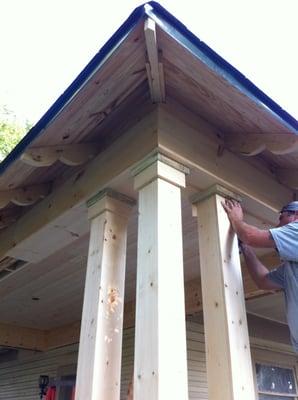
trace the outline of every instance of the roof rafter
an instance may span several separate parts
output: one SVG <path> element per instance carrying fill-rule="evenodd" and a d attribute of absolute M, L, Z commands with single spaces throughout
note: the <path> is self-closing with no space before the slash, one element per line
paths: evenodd
<path fill-rule="evenodd" d="M 277 155 L 282 155 L 292 153 L 298 150 L 298 136 L 294 134 L 288 134 L 284 133 L 278 134 L 275 133 L 271 134 L 255 133 L 243 134 L 239 133 L 235 134 L 234 133 L 225 134 L 225 143 L 228 148 L 232 151 L 248 156 L 253 156 L 258 154 L 265 150 Z"/>
<path fill-rule="evenodd" d="M 27 206 L 33 204 L 42 198 L 45 198 L 48 194 L 50 190 L 50 184 L 46 183 L 42 184 L 34 185 L 0 192 L 0 209 L 6 207 L 10 202 L 15 204 L 19 206 Z"/>
<path fill-rule="evenodd" d="M 152 102 L 155 103 L 165 102 L 165 84 L 164 79 L 163 64 L 159 60 L 159 54 L 157 42 L 156 31 L 156 26 L 155 22 L 151 18 L 147 18 L 144 25 L 144 29 L 146 44 L 148 60 L 146 64 L 146 68 L 151 96 Z"/>
<path fill-rule="evenodd" d="M 93 143 L 84 144 L 83 142 L 79 144 L 70 144 L 66 145 L 50 146 L 30 148 L 22 154 L 21 159 L 24 163 L 37 167 L 44 167 L 49 166 L 53 164 L 59 160 L 63 163 L 69 166 L 75 166 L 80 165 L 85 163 L 91 159 L 97 154 L 98 150 L 98 145 Z"/>

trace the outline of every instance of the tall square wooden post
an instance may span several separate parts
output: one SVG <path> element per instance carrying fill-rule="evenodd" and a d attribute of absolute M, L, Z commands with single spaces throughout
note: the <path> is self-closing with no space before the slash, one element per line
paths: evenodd
<path fill-rule="evenodd" d="M 138 239 L 137 274 L 135 351 L 134 376 L 134 400 L 156 400 L 175 399 L 184 400 L 188 399 L 186 340 L 184 286 L 181 209 L 181 192 L 180 188 L 185 186 L 185 173 L 189 172 L 185 167 L 157 153 L 143 162 L 134 170 L 135 180 L 135 187 L 139 192 L 139 216 Z"/>
<path fill-rule="evenodd" d="M 115 400 L 120 400 L 120 391 L 123 317 L 126 250 L 127 226 L 129 213 L 134 202 L 127 197 L 107 189 L 88 201 L 88 216 L 91 222 L 88 260 L 81 327 L 75 400 L 98 400 L 102 399 Z"/>
<path fill-rule="evenodd" d="M 237 238 L 232 230 L 227 216 L 221 204 L 225 197 L 236 198 L 234 194 L 221 187 L 216 185 L 209 190 L 192 198 L 197 213 L 203 304 L 208 385 L 209 400 L 255 400 L 255 394 L 246 314 L 245 303 Z"/>

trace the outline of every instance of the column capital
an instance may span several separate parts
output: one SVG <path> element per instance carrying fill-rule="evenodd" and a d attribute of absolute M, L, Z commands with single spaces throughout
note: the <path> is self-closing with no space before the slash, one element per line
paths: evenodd
<path fill-rule="evenodd" d="M 136 165 L 132 170 L 132 174 L 134 177 L 134 188 L 138 190 L 147 185 L 153 181 L 158 178 L 165 180 L 179 187 L 185 187 L 185 175 L 190 173 L 189 168 L 170 158 L 164 155 L 159 152 L 154 152 L 156 153 L 151 154 Z"/>
<path fill-rule="evenodd" d="M 201 192 L 197 193 L 196 193 L 190 197 L 190 202 L 194 205 L 195 205 L 202 202 L 215 195 L 218 195 L 222 197 L 235 200 L 241 203 L 242 199 L 238 194 L 237 194 L 222 186 L 217 184 L 216 184 Z"/>
<path fill-rule="evenodd" d="M 120 215 L 124 217 L 128 217 L 130 213 L 132 207 L 136 204 L 135 200 L 121 193 L 117 192 L 109 188 L 107 188 L 99 192 L 89 199 L 86 203 L 88 210 L 88 219 L 92 219 L 107 211 Z"/>

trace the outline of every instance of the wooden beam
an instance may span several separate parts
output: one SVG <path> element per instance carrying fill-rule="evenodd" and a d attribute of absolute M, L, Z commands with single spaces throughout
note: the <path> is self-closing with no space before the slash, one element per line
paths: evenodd
<path fill-rule="evenodd" d="M 279 181 L 281 183 L 294 190 L 298 190 L 298 168 L 277 168 L 276 173 L 277 178 Z"/>
<path fill-rule="evenodd" d="M 17 221 L 15 224 L 3 230 L 0 234 L 0 259 L 4 257 L 8 251 L 15 247 L 29 237 L 33 235 L 45 226 L 69 209 L 85 200 L 99 190 L 102 189 L 118 176 L 131 168 L 136 162 L 140 160 L 157 147 L 157 113 L 154 111 L 148 115 L 122 136 L 110 147 L 91 161 L 77 173 L 72 176 L 62 185 L 54 190 L 43 200 L 37 204 Z"/>
<path fill-rule="evenodd" d="M 81 143 L 77 144 L 71 144 L 65 145 L 53 146 L 30 148 L 28 149 L 22 154 L 21 159 L 26 164 L 37 167 L 44 167 L 49 166 L 53 164 L 59 160 L 63 163 L 69 166 L 75 166 L 83 164 L 92 159 L 98 152 L 98 145 L 94 143 Z"/>
<path fill-rule="evenodd" d="M 185 175 L 182 168 L 176 169 L 164 161 L 159 160 L 157 155 L 156 159 L 151 159 L 135 170 L 135 187 L 139 192 L 138 248 L 137 263 L 137 283 L 136 306 L 134 381 L 134 400 L 159 400 L 168 398 L 185 400 L 188 398 L 185 313 L 183 277 L 182 233 L 181 210 L 181 199 L 180 186 L 185 185 Z"/>
<path fill-rule="evenodd" d="M 129 214 L 134 203 L 132 200 L 109 191 L 105 191 L 88 202 L 88 215 L 91 221 L 90 238 L 81 327 L 75 400 L 98 399 L 120 400 L 122 338 L 126 253 L 127 227 Z"/>
<path fill-rule="evenodd" d="M 149 61 L 146 65 L 147 74 L 151 97 L 153 103 L 159 103 L 165 101 L 165 86 L 163 69 L 163 65 L 159 61 L 158 47 L 157 43 L 156 30 L 156 26 L 155 22 L 151 18 L 146 18 L 144 25 L 144 29 L 147 51 L 148 61 Z"/>
<path fill-rule="evenodd" d="M 213 191 L 208 191 L 207 195 L 197 197 L 193 202 L 197 205 L 200 263 L 202 286 L 205 337 L 208 390 L 209 398 L 213 400 L 251 400 L 256 399 L 253 376 L 243 288 L 237 239 L 230 227 L 230 223 L 221 203 L 226 196 L 234 198 L 233 194 L 217 186 Z"/>
<path fill-rule="evenodd" d="M 12 207 L 10 208 L 2 209 L 0 212 L 0 229 L 2 229 L 10 225 L 15 222 L 16 222 L 20 215 L 21 211 L 19 207 Z"/>
<path fill-rule="evenodd" d="M 256 210 L 262 210 L 262 214 L 267 209 L 277 213 L 282 206 L 292 200 L 292 191 L 279 183 L 264 165 L 258 164 L 254 165 L 239 157 L 229 151 L 225 151 L 219 156 L 218 149 L 223 143 L 220 132 L 194 114 L 173 102 L 167 101 L 167 104 L 160 104 L 158 118 L 158 132 L 159 148 L 167 155 L 186 165 L 192 169 L 192 180 L 197 170 L 208 179 L 220 184 L 240 194 L 254 203 Z"/>
<path fill-rule="evenodd" d="M 33 204 L 42 198 L 46 197 L 50 190 L 50 184 L 40 184 L 38 185 L 28 186 L 21 188 L 14 189 L 0 192 L 0 209 L 6 207 L 10 202 L 20 206 L 27 206 Z"/>
<path fill-rule="evenodd" d="M 24 349 L 41 351 L 45 350 L 46 346 L 46 333 L 42 330 L 24 327 L 12 325 L 4 323 L 0 323 L 0 346 L 17 348 Z"/>
<path fill-rule="evenodd" d="M 48 350 L 68 345 L 79 342 L 81 321 L 76 321 L 76 322 L 59 327 L 46 331 L 46 335 L 45 344 L 46 350 Z"/>
<path fill-rule="evenodd" d="M 298 136 L 294 134 L 287 134 L 283 133 L 279 134 L 265 134 L 261 133 L 257 134 L 246 133 L 248 134 L 236 133 L 229 134 L 231 133 L 225 135 L 225 144 L 231 151 L 239 153 L 243 155 L 249 156 L 253 156 L 258 154 L 266 150 L 274 154 L 281 155 L 292 153 L 298 151 Z"/>
<path fill-rule="evenodd" d="M 220 158 L 217 154 L 218 147 L 222 142 L 217 131 L 201 119 L 180 106 L 171 103 L 160 105 L 152 112 L 130 129 L 107 149 L 92 160 L 77 173 L 72 176 L 62 185 L 53 189 L 50 194 L 19 218 L 17 222 L 0 232 L 0 259 L 4 257 L 11 249 L 15 248 L 30 236 L 33 240 L 38 231 L 69 209 L 85 200 L 97 191 L 107 185 L 120 174 L 130 169 L 133 165 L 159 146 L 167 155 L 192 168 L 192 176 L 198 171 L 209 179 L 213 179 L 250 198 L 257 206 L 260 211 L 266 209 L 277 211 L 286 203 L 292 199 L 292 192 L 280 184 L 262 167 L 255 167 L 226 150 Z"/>

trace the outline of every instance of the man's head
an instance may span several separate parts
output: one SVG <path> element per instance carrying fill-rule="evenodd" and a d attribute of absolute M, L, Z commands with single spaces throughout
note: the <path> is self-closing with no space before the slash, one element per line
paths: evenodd
<path fill-rule="evenodd" d="M 280 212 L 279 221 L 279 222 L 278 226 L 282 226 L 287 224 L 298 220 L 298 201 L 293 201 L 284 206 Z"/>

